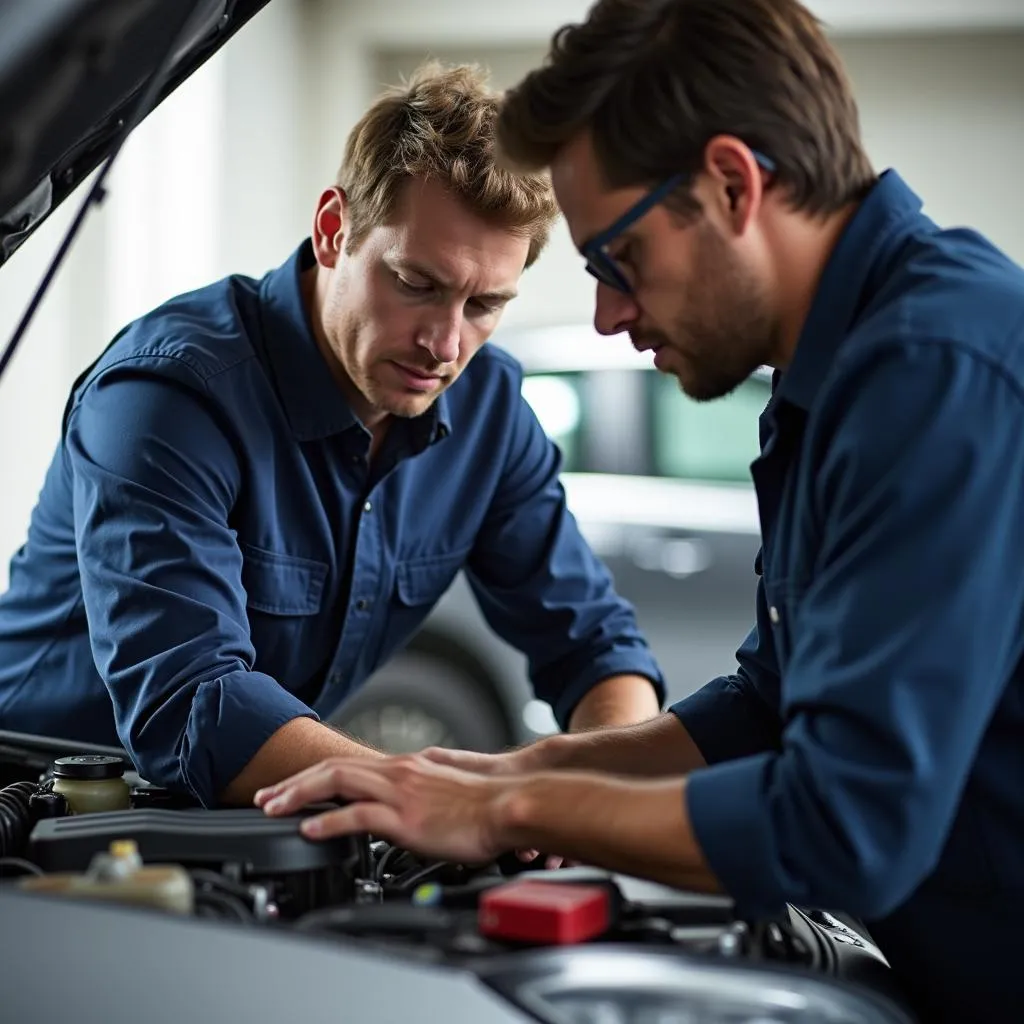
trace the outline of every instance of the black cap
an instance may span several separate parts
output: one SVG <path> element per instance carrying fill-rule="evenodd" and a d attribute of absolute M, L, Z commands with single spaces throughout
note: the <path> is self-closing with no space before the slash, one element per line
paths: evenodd
<path fill-rule="evenodd" d="M 122 778 L 126 769 L 125 759 L 116 756 L 102 755 L 76 755 L 56 759 L 53 764 L 53 773 L 56 778 L 83 780 L 101 780 Z"/>
<path fill-rule="evenodd" d="M 66 816 L 69 812 L 67 801 L 63 794 L 43 791 L 34 793 L 29 799 L 29 808 L 36 820 Z"/>

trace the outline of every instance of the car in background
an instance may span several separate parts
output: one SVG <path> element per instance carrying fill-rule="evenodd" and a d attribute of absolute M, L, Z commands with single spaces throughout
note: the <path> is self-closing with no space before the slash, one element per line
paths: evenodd
<path fill-rule="evenodd" d="M 759 520 L 748 466 L 758 454 L 758 418 L 771 396 L 771 375 L 760 371 L 723 400 L 700 404 L 683 394 L 675 378 L 656 372 L 649 353 L 638 354 L 624 338 L 604 338 L 586 324 L 505 331 L 494 340 L 521 361 L 524 369 L 523 394 L 564 456 L 562 479 L 570 507 L 588 541 L 611 569 L 618 591 L 635 606 L 640 623 L 666 675 L 670 701 L 684 697 L 715 676 L 735 669 L 735 651 L 753 624 Z M 524 657 L 488 628 L 462 573 L 410 643 L 334 716 L 333 723 L 391 751 L 412 751 L 432 744 L 491 750 L 532 739 L 556 729 L 550 707 L 532 697 Z"/>

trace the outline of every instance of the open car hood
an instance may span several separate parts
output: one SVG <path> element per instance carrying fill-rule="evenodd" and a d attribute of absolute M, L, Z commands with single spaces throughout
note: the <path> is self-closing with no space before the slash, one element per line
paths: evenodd
<path fill-rule="evenodd" d="M 160 103 L 270 0 L 5 0 L 0 6 L 0 266 L 114 148 L 149 80 L 174 45 L 171 70 L 158 93 Z"/>

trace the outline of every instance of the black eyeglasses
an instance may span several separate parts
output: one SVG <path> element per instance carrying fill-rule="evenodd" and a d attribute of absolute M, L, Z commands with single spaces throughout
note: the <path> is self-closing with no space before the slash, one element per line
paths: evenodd
<path fill-rule="evenodd" d="M 631 294 L 633 289 L 627 276 L 608 249 L 618 236 L 640 219 L 650 210 L 665 199 L 692 175 L 682 172 L 674 175 L 643 196 L 608 228 L 584 244 L 580 252 L 585 258 L 587 271 L 599 281 L 622 293 Z M 775 169 L 774 162 L 759 152 L 752 151 L 754 158 L 763 169 L 771 174 Z"/>

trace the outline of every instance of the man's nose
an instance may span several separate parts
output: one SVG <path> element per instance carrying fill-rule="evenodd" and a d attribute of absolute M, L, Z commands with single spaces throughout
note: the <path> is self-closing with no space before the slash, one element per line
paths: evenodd
<path fill-rule="evenodd" d="M 596 286 L 594 323 L 595 329 L 600 335 L 609 336 L 626 331 L 639 317 L 640 309 L 633 297 L 599 281 Z"/>
<path fill-rule="evenodd" d="M 446 364 L 456 362 L 459 358 L 462 320 L 461 312 L 452 310 L 437 318 L 420 336 L 420 343 L 431 355 L 436 362 Z"/>

